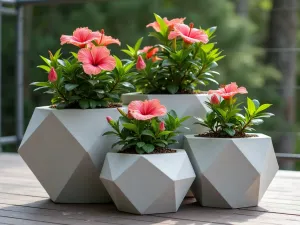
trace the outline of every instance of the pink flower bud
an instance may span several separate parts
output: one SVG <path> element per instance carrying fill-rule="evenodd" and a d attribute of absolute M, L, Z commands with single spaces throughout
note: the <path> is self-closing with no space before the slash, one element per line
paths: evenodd
<path fill-rule="evenodd" d="M 108 123 L 112 123 L 110 122 L 114 120 L 109 116 L 107 116 L 106 119 Z"/>
<path fill-rule="evenodd" d="M 220 102 L 219 97 L 215 94 L 213 95 L 212 96 L 210 102 L 210 103 L 215 105 L 220 104 Z"/>
<path fill-rule="evenodd" d="M 136 69 L 138 70 L 142 70 L 146 68 L 146 65 L 141 55 L 139 55 L 138 58 L 136 65 Z"/>
<path fill-rule="evenodd" d="M 52 67 L 48 75 L 48 80 L 51 82 L 55 82 L 57 79 L 57 74 L 54 68 Z"/>
<path fill-rule="evenodd" d="M 165 129 L 165 124 L 162 120 L 162 122 L 160 122 L 159 129 L 160 131 L 164 131 Z"/>

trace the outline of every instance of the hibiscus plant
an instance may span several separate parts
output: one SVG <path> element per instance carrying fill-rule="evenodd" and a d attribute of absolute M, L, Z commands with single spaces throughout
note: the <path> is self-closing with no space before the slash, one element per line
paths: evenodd
<path fill-rule="evenodd" d="M 120 45 L 120 41 L 104 34 L 104 30 L 94 32 L 87 28 L 78 28 L 74 31 L 72 36 L 66 35 L 62 35 L 60 40 L 62 45 L 67 44 L 71 44 L 77 46 L 79 50 L 71 53 L 68 58 L 62 58 L 61 50 L 59 50 L 53 55 L 49 50 L 49 58 L 41 56 L 45 64 L 38 67 L 44 70 L 48 73 L 48 81 L 42 82 L 35 82 L 30 84 L 39 87 L 34 90 L 45 90 L 44 93 L 53 94 L 51 102 L 57 109 L 68 108 L 80 108 L 84 109 L 102 107 L 110 107 L 119 102 L 121 94 L 135 90 L 134 86 L 129 82 L 127 77 L 131 75 L 130 69 L 134 66 L 134 62 L 124 63 L 117 57 L 111 55 L 107 45 L 112 44 L 116 44 Z"/>
<path fill-rule="evenodd" d="M 253 127 L 255 125 L 259 125 L 263 123 L 263 118 L 268 118 L 275 115 L 264 110 L 268 109 L 272 104 L 260 104 L 259 100 L 247 98 L 247 106 L 244 107 L 244 114 L 245 115 L 241 114 L 242 110 L 241 108 L 242 102 L 237 102 L 236 94 L 246 94 L 248 93 L 245 87 L 238 87 L 236 83 L 231 83 L 221 87 L 217 90 L 211 90 L 207 93 L 212 95 L 210 101 L 206 102 L 206 103 L 210 110 L 207 114 L 205 119 L 195 118 L 199 121 L 195 123 L 209 128 L 209 132 L 200 136 L 221 137 L 248 137 L 247 132 L 256 131 Z"/>
<path fill-rule="evenodd" d="M 161 152 L 158 150 L 165 150 L 169 144 L 179 143 L 174 138 L 179 134 L 178 129 L 184 121 L 188 119 L 189 115 L 180 119 L 173 110 L 168 113 L 166 107 L 160 104 L 160 100 L 154 99 L 153 100 L 139 101 L 133 101 L 128 106 L 128 111 L 127 115 L 122 109 L 118 109 L 121 115 L 119 119 L 115 121 L 110 117 L 106 118 L 109 124 L 110 124 L 114 131 L 108 131 L 102 135 L 114 135 L 118 137 L 119 141 L 113 144 L 112 148 L 117 145 L 122 145 L 121 152 L 124 151 L 134 152 L 138 154 L 147 154 L 155 152 Z M 159 117 L 167 115 L 161 119 Z"/>
<path fill-rule="evenodd" d="M 130 61 L 135 63 L 138 74 L 130 77 L 138 90 L 145 94 L 150 93 L 159 94 L 194 93 L 198 93 L 201 85 L 206 85 L 212 82 L 218 84 L 214 77 L 220 74 L 213 69 L 218 66 L 217 62 L 223 58 L 222 51 L 215 47 L 216 42 L 210 42 L 215 36 L 216 27 L 212 27 L 206 30 L 194 28 L 193 22 L 188 25 L 183 23 L 186 18 L 180 18 L 169 20 L 166 18 L 162 18 L 154 13 L 156 21 L 147 25 L 147 27 L 151 27 L 155 30 L 148 35 L 157 39 L 158 43 L 153 46 L 147 46 L 140 50 L 141 43 L 143 38 L 139 39 L 133 47 L 127 45 L 128 49 L 121 50 L 131 57 Z"/>

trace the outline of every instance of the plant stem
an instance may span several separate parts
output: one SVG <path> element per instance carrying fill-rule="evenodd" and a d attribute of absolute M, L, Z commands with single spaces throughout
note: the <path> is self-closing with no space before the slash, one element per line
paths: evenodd
<path fill-rule="evenodd" d="M 63 96 L 62 91 L 61 93 L 58 87 L 58 85 L 54 84 L 54 86 L 59 94 L 64 100 L 65 102 L 69 102 L 68 101 L 64 95 Z"/>

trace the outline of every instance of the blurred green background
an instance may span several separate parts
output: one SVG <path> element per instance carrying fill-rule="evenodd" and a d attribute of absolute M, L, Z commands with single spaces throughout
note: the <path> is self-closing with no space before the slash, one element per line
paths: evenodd
<path fill-rule="evenodd" d="M 154 12 L 164 17 L 172 18 L 179 17 L 187 17 L 186 23 L 193 22 L 197 26 L 205 27 L 218 26 L 216 41 L 227 57 L 220 61 L 218 70 L 222 75 L 216 79 L 222 84 L 235 81 L 249 90 L 249 97 L 274 104 L 273 111 L 277 116 L 267 121 L 259 130 L 272 136 L 276 152 L 300 152 L 300 112 L 300 99 L 295 97 L 300 96 L 300 70 L 300 58 L 295 59 L 300 48 L 300 23 L 296 24 L 300 14 L 298 0 L 156 0 L 104 0 L 91 3 L 64 5 L 50 5 L 26 6 L 25 11 L 25 85 L 25 119 L 26 127 L 35 106 L 49 105 L 49 97 L 38 93 L 33 93 L 29 83 L 35 81 L 47 81 L 47 75 L 35 67 L 42 62 L 38 55 L 48 56 L 48 50 L 55 52 L 60 46 L 60 35 L 65 34 L 71 34 L 76 27 L 88 27 L 94 30 L 105 29 L 106 34 L 119 39 L 122 44 L 121 48 L 134 44 L 139 37 L 146 36 L 151 29 L 146 29 L 146 25 L 154 20 L 153 16 Z M 3 87 L 2 91 L 3 103 L 3 119 L 2 128 L 4 136 L 15 134 L 15 71 L 15 25 L 16 17 L 3 16 L 3 33 L 2 44 L 3 68 Z M 112 46 L 112 53 L 121 57 L 125 57 L 118 46 Z M 16 151 L 16 145 L 3 146 L 4 151 Z M 149 45 L 152 41 L 150 37 L 145 37 L 143 45 Z M 68 53 L 73 47 L 65 47 L 63 53 Z M 213 85 L 209 87 L 203 87 L 203 91 L 217 87 Z M 300 163 L 296 169 L 300 170 Z"/>

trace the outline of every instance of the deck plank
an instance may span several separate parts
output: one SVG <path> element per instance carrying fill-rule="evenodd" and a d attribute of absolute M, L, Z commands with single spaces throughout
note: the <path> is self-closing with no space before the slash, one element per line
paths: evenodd
<path fill-rule="evenodd" d="M 143 216 L 134 215 L 118 212 L 113 204 L 55 204 L 49 199 L 48 195 L 41 185 L 20 157 L 15 154 L 0 154 L 0 224 L 11 225 L 51 225 L 55 224 L 60 225 L 109 225 L 113 224 L 120 225 L 205 225 L 223 225 L 227 224 L 246 225 L 255 225 L 266 224 L 277 225 L 281 224 L 286 225 L 300 225 L 300 172 L 284 171 L 279 171 L 258 207 L 254 207 L 230 210 L 207 208 L 200 207 L 197 203 L 193 203 L 195 199 L 187 199 L 185 204 L 181 206 L 177 213 L 159 214 Z"/>

